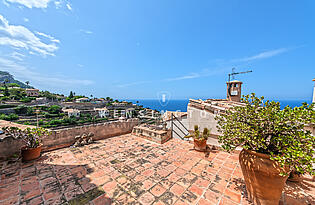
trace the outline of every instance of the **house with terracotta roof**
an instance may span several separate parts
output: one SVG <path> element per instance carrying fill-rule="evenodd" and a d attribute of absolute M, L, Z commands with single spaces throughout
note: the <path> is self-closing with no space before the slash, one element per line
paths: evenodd
<path fill-rule="evenodd" d="M 39 96 L 39 89 L 27 89 L 25 90 L 27 95 L 27 96 L 31 97 L 35 97 Z"/>
<path fill-rule="evenodd" d="M 62 111 L 68 114 L 68 117 L 73 117 L 71 116 L 75 117 L 79 117 L 80 115 L 80 110 L 76 109 L 63 109 Z"/>

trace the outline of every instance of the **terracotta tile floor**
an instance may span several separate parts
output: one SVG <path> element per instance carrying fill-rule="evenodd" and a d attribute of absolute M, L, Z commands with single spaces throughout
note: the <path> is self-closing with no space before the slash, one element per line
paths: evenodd
<path fill-rule="evenodd" d="M 81 148 L 66 148 L 46 153 L 38 160 L 30 163 L 12 162 L 1 162 L 0 183 L 0 204 L 114 204 L 227 204 L 251 204 L 246 200 L 245 187 L 240 168 L 238 164 L 238 154 L 231 154 L 221 151 L 212 151 L 208 153 L 202 153 L 191 150 L 192 144 L 181 140 L 173 139 L 162 145 L 129 135 L 124 135 L 102 140 Z M 315 189 L 315 183 L 306 178 L 302 183 L 287 184 L 286 191 L 281 204 L 309 204 L 314 203 Z"/>

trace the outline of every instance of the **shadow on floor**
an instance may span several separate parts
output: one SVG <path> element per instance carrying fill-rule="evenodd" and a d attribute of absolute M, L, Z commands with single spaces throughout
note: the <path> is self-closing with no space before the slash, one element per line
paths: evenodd
<path fill-rule="evenodd" d="M 29 162 L 22 163 L 20 159 L 6 161 L 1 163 L 0 172 L 0 204 L 66 204 L 102 204 L 107 205 L 111 204 L 111 199 L 107 197 L 105 191 L 95 183 L 90 180 L 94 177 L 88 178 L 87 176 L 95 171 L 93 168 L 86 164 L 80 165 L 69 165 L 49 163 L 49 160 L 53 158 L 55 159 L 59 157 L 58 155 L 50 156 L 43 155 L 39 159 Z"/>
<path fill-rule="evenodd" d="M 309 183 L 313 181 L 311 177 L 303 177 L 301 181 L 299 182 L 291 182 L 287 181 L 285 186 L 284 191 L 279 204 L 292 205 L 308 205 L 315 204 L 315 199 L 313 193 L 314 195 L 315 186 L 311 183 Z M 240 191 L 245 199 L 249 202 L 250 202 L 247 193 L 244 179 L 240 178 L 232 178 L 234 179 L 230 182 L 229 186 L 234 188 L 236 192 L 237 191 Z"/>

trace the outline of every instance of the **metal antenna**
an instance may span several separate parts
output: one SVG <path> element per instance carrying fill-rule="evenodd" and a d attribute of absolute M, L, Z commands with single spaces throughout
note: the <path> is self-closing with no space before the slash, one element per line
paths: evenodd
<path fill-rule="evenodd" d="M 232 73 L 228 74 L 228 82 L 230 83 L 231 76 L 233 81 L 235 79 L 235 75 L 244 74 L 248 73 L 253 72 L 252 70 L 241 72 L 235 72 L 235 68 L 232 68 Z M 231 95 L 231 84 L 229 84 L 228 89 L 228 94 Z"/>
<path fill-rule="evenodd" d="M 232 71 L 232 73 L 235 73 L 235 68 L 233 66 Z M 232 80 L 235 80 L 235 75 L 232 75 Z"/>
<path fill-rule="evenodd" d="M 248 73 L 253 72 L 252 70 L 241 72 L 235 72 L 235 68 L 232 68 L 232 73 L 228 74 L 228 78 L 229 78 L 228 82 L 230 82 L 231 76 L 233 81 L 235 79 L 235 75 L 244 74 Z"/>

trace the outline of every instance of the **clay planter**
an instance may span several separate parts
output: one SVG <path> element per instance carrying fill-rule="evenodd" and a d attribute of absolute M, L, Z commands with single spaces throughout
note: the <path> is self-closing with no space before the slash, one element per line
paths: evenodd
<path fill-rule="evenodd" d="M 287 169 L 283 169 L 278 166 L 277 162 L 270 160 L 269 156 L 265 154 L 258 153 L 253 151 L 243 149 L 240 153 L 239 158 L 240 165 L 243 173 L 246 187 L 249 198 L 254 204 L 265 205 L 275 205 L 279 204 L 280 197 L 286 181 L 289 175 L 283 176 L 279 175 L 281 171 L 287 173 L 290 171 Z"/>
<path fill-rule="evenodd" d="M 206 149 L 207 143 L 206 145 L 207 140 L 203 139 L 205 140 L 198 140 L 194 139 L 194 149 L 198 151 L 206 151 Z"/>
<path fill-rule="evenodd" d="M 24 162 L 33 160 L 39 158 L 41 153 L 42 145 L 39 146 L 35 148 L 31 148 L 23 147 L 21 149 L 22 161 Z"/>

